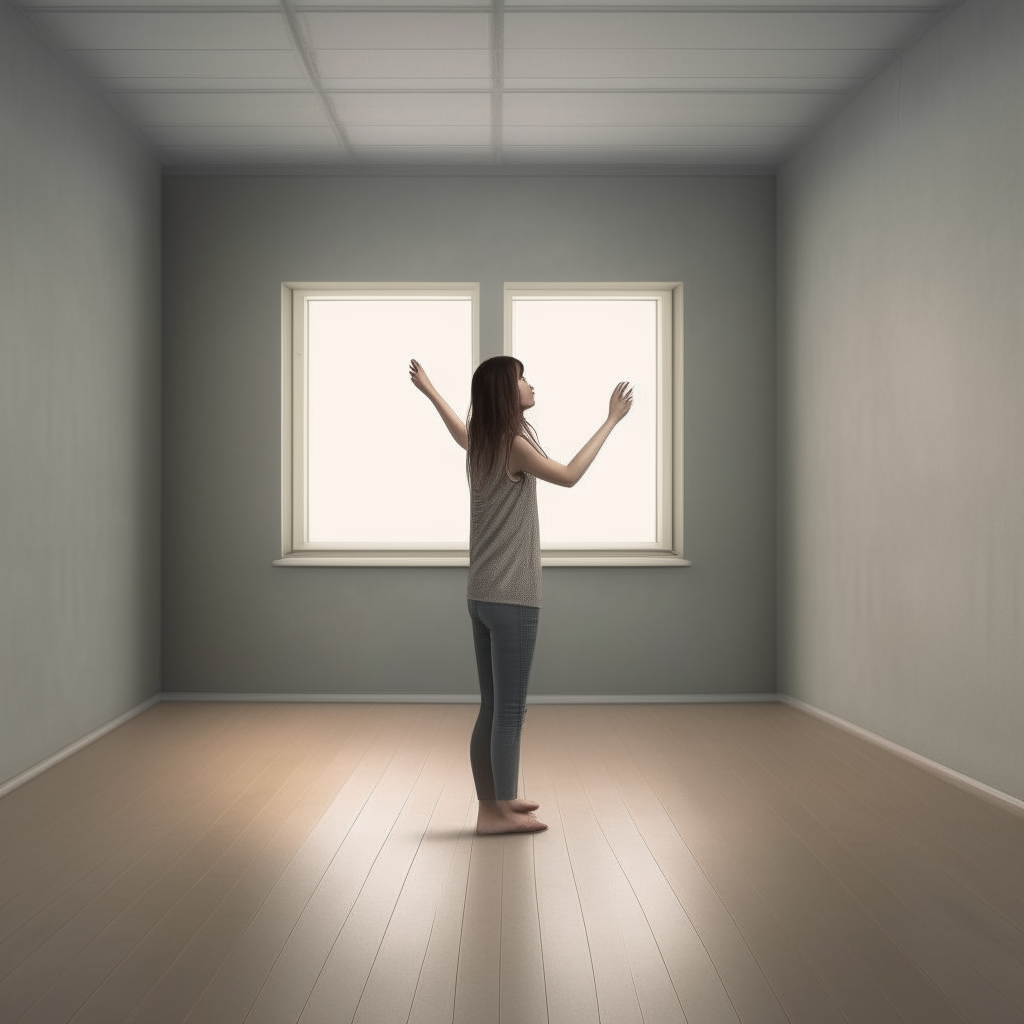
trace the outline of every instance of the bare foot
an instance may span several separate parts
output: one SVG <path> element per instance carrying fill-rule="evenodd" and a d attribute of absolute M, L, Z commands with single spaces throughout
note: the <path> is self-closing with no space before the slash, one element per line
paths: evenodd
<path fill-rule="evenodd" d="M 480 801 L 476 831 L 478 835 L 486 835 L 539 832 L 545 830 L 548 826 L 539 820 L 531 813 L 518 811 L 512 806 L 516 801 Z"/>
<path fill-rule="evenodd" d="M 513 811 L 524 813 L 528 813 L 537 810 L 541 806 L 537 802 L 525 799 L 516 798 L 509 802 Z"/>

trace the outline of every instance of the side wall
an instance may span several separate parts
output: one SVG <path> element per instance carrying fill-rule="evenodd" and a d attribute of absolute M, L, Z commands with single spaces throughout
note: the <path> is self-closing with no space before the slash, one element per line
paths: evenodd
<path fill-rule="evenodd" d="M 480 281 L 482 357 L 501 353 L 503 281 L 682 280 L 685 284 L 685 551 L 692 568 L 545 568 L 544 605 L 531 689 L 536 693 L 586 694 L 772 691 L 775 685 L 774 184 L 771 178 L 373 177 L 369 178 L 168 178 L 165 185 L 165 690 L 387 693 L 474 693 L 476 677 L 465 597 L 465 568 L 274 568 L 280 549 L 281 281 Z M 580 424 L 581 444 L 597 425 Z"/>
<path fill-rule="evenodd" d="M 0 341 L 0 782 L 9 779 L 159 691 L 159 165 L 109 110 L 4 8 L 0 9 Z"/>
<path fill-rule="evenodd" d="M 785 168 L 780 178 L 780 413 L 782 566 L 780 689 L 1017 797 L 1024 797 L 1024 264 L 1024 6 L 1016 0 L 967 0 L 878 78 Z"/>

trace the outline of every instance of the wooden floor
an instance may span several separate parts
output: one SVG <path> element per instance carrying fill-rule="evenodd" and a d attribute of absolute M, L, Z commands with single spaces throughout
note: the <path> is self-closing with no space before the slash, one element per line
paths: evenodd
<path fill-rule="evenodd" d="M 783 705 L 531 706 L 522 750 L 525 794 L 539 800 L 550 831 L 536 836 L 476 837 L 467 748 L 474 707 L 465 705 L 164 704 L 155 707 L 0 800 L 0 1020 L 7 1024 L 174 1024 L 510 1022 L 771 1024 L 1024 1022 L 1024 818 L 969 794 L 859 739 Z"/>

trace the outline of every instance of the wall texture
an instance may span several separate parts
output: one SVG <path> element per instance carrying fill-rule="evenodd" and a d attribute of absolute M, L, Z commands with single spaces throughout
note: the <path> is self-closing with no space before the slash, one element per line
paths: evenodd
<path fill-rule="evenodd" d="M 782 578 L 780 688 L 1017 797 L 1024 797 L 1024 288 L 1024 8 L 1017 0 L 968 0 L 887 70 L 786 167 L 780 178 L 780 401 Z"/>
<path fill-rule="evenodd" d="M 0 6 L 0 541 L 0 782 L 11 778 L 159 690 L 159 167 L 108 108 L 26 31 L 16 16 Z"/>
<path fill-rule="evenodd" d="M 168 178 L 165 183 L 165 439 L 164 689 L 178 691 L 409 693 L 475 693 L 476 685 L 463 568 L 274 568 L 280 553 L 281 281 L 480 281 L 482 357 L 501 352 L 502 285 L 507 280 L 682 280 L 685 284 L 685 410 L 686 568 L 545 568 L 544 603 L 531 691 L 580 694 L 767 691 L 775 687 L 774 182 L 769 178 L 431 177 Z M 582 424 L 581 444 L 597 425 Z"/>

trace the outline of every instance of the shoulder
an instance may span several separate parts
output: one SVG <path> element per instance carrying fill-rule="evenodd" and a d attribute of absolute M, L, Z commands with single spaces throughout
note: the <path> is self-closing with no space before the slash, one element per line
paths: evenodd
<path fill-rule="evenodd" d="M 524 445 L 528 450 L 528 441 L 520 435 L 513 438 L 509 445 L 506 463 L 506 477 L 516 483 L 521 482 L 524 478 Z"/>
<path fill-rule="evenodd" d="M 543 458 L 543 454 L 539 448 L 533 440 L 521 434 L 514 437 L 510 445 L 507 463 L 509 476 L 517 482 L 523 478 L 524 472 L 529 472 L 534 465 L 538 456 Z"/>
<path fill-rule="evenodd" d="M 535 453 L 540 455 L 544 454 L 538 444 L 531 438 L 524 434 L 518 434 L 512 440 L 511 447 L 511 451 L 523 454 L 528 454 Z"/>

